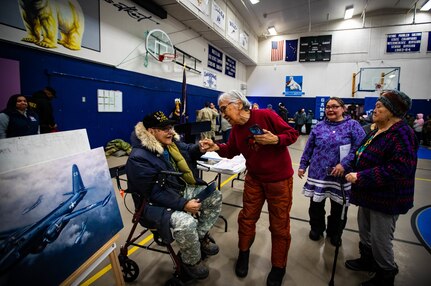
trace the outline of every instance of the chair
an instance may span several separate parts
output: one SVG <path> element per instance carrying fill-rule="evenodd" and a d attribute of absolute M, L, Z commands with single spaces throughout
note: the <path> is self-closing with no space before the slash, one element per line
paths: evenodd
<path fill-rule="evenodd" d="M 130 246 L 134 246 L 161 253 L 169 254 L 174 264 L 174 270 L 173 277 L 164 284 L 168 286 L 182 285 L 186 282 L 193 279 L 187 275 L 183 269 L 182 263 L 179 257 L 175 252 L 170 244 L 165 244 L 157 230 L 145 227 L 145 225 L 142 231 L 135 235 L 136 228 L 140 222 L 141 216 L 145 209 L 145 205 L 143 202 L 139 209 L 133 214 L 132 227 L 124 245 L 120 247 L 119 262 L 123 273 L 123 277 L 126 282 L 132 282 L 139 276 L 139 268 L 136 262 L 128 257 L 128 249 Z M 126 189 L 122 187 L 122 182 L 127 182 L 127 179 L 121 178 L 121 176 L 125 175 L 125 165 L 121 165 L 110 169 L 111 178 L 115 178 L 118 189 L 122 195 L 124 194 L 131 194 Z M 151 232 L 153 235 L 153 241 L 147 246 L 141 245 L 135 242 L 145 234 Z M 165 247 L 166 251 L 161 249 L 153 247 L 154 243 L 159 246 Z"/>

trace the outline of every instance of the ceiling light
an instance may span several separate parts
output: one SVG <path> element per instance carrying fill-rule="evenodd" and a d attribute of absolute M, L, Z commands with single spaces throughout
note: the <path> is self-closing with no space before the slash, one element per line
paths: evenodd
<path fill-rule="evenodd" d="M 353 6 L 354 5 L 349 5 L 351 6 L 347 6 L 345 10 L 345 12 L 344 19 L 348 19 L 352 18 L 354 9 Z"/>
<path fill-rule="evenodd" d="M 259 0 L 250 0 L 251 4 L 256 4 L 260 2 Z"/>
<path fill-rule="evenodd" d="M 431 0 L 429 0 L 421 7 L 420 11 L 429 11 L 431 8 Z"/>
<path fill-rule="evenodd" d="M 267 30 L 270 35 L 277 35 L 277 32 L 274 26 L 269 26 Z"/>

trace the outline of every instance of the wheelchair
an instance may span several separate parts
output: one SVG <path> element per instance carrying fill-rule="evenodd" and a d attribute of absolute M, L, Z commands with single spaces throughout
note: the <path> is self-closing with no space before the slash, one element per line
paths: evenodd
<path fill-rule="evenodd" d="M 171 244 L 164 242 L 160 234 L 157 229 L 150 228 L 143 226 L 143 230 L 138 233 L 135 233 L 145 208 L 146 204 L 142 203 L 137 211 L 133 212 L 132 227 L 124 245 L 120 247 L 119 261 L 125 282 L 134 282 L 139 275 L 139 267 L 137 263 L 128 257 L 128 247 L 133 246 L 160 253 L 169 254 L 172 260 L 174 270 L 173 277 L 168 280 L 165 284 L 165 286 L 180 286 L 185 285 L 185 283 L 194 279 L 187 274 L 181 261 L 180 254 L 176 254 Z M 128 180 L 120 177 L 126 174 L 125 165 L 110 168 L 111 178 L 115 178 L 117 187 L 122 197 L 124 197 L 124 202 L 127 208 L 125 200 L 127 194 L 131 194 L 127 189 L 122 187 L 122 181 L 124 185 Z M 151 232 L 153 235 L 153 240 L 147 245 L 142 245 L 137 243 L 137 240 L 146 234 L 150 234 Z M 210 237 L 213 243 L 215 241 Z M 164 247 L 167 250 L 163 250 Z"/>

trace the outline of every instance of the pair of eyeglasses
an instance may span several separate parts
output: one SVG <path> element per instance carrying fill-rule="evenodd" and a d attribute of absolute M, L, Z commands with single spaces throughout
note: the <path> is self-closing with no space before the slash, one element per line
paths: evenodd
<path fill-rule="evenodd" d="M 166 126 L 168 127 L 161 128 L 157 128 L 157 129 L 166 133 L 171 132 L 169 131 L 174 131 L 174 127 L 172 126 Z"/>
<path fill-rule="evenodd" d="M 330 106 L 326 106 L 325 109 L 328 110 L 335 110 L 341 107 L 342 106 L 336 105 L 332 105 Z"/>
<path fill-rule="evenodd" d="M 230 104 L 234 103 L 235 102 L 230 102 L 226 105 L 222 106 L 219 107 L 220 112 L 224 114 L 227 108 Z"/>

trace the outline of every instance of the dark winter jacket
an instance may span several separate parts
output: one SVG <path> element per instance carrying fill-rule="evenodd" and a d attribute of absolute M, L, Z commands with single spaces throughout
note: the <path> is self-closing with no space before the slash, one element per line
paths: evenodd
<path fill-rule="evenodd" d="M 185 185 L 184 181 L 180 176 L 162 174 L 162 171 L 178 172 L 171 163 L 166 160 L 163 154 L 164 150 L 163 146 L 159 143 L 153 135 L 147 131 L 141 121 L 136 125 L 131 137 L 131 144 L 133 148 L 126 164 L 126 170 L 128 182 L 128 192 L 132 193 L 136 209 L 139 208 L 142 202 L 146 203 L 144 214 L 140 222 L 146 227 L 157 228 L 161 233 L 162 237 L 167 241 L 173 241 L 170 234 L 169 223 L 170 217 L 173 211 L 182 211 L 187 201 L 182 195 Z M 196 184 L 205 185 L 206 183 L 197 176 L 196 161 L 202 154 L 199 149 L 198 144 L 188 144 L 178 141 L 179 137 L 176 133 L 174 143 L 175 144 L 193 172 Z"/>
<path fill-rule="evenodd" d="M 35 93 L 34 93 L 31 98 L 28 99 L 28 103 L 30 108 L 36 112 L 39 116 L 40 124 L 42 129 L 43 128 L 53 126 L 56 124 L 53 114 L 53 110 L 52 106 L 51 101 L 43 91 L 39 91 Z"/>
<path fill-rule="evenodd" d="M 358 149 L 355 160 L 356 164 L 354 168 L 357 173 L 357 179 L 356 183 L 352 184 L 352 189 L 350 202 L 356 205 L 391 215 L 404 214 L 413 207 L 415 175 L 417 160 L 418 142 L 412 129 L 403 121 L 399 121 L 384 132 L 374 137 L 367 147 L 363 151 L 358 158 L 361 147 Z M 377 129 L 368 134 L 363 141 L 361 145 L 363 145 L 376 134 Z"/>
<path fill-rule="evenodd" d="M 9 121 L 8 126 L 6 132 L 6 138 L 14 137 L 32 135 L 38 134 L 39 128 L 39 120 L 38 115 L 34 112 L 30 110 L 26 110 L 26 116 L 17 110 L 5 110 L 4 113 L 9 116 Z"/>

